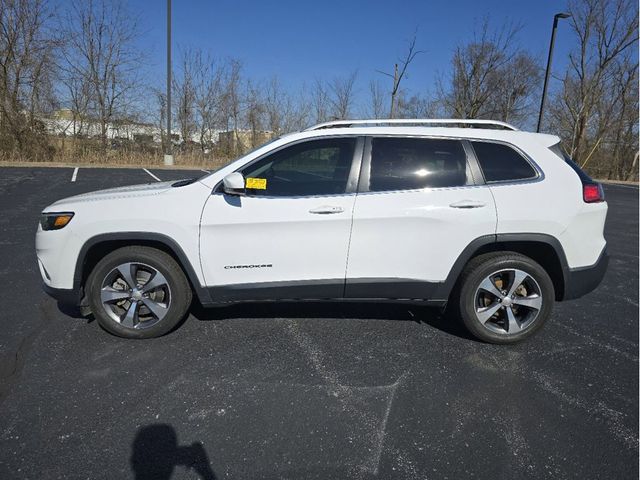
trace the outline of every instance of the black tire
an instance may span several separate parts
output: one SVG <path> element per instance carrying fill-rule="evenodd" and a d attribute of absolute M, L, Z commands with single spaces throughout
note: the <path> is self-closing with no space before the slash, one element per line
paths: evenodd
<path fill-rule="evenodd" d="M 183 271 L 179 265 L 171 256 L 164 252 L 153 248 L 140 246 L 132 246 L 118 249 L 108 254 L 98 262 L 89 276 L 86 285 L 87 295 L 92 312 L 102 328 L 113 334 L 121 337 L 138 339 L 162 336 L 172 330 L 185 316 L 190 306 L 192 298 L 192 291 Z M 161 305 L 165 306 L 162 316 L 154 316 L 142 299 L 138 302 L 143 309 L 137 308 L 141 312 L 147 312 L 147 327 L 144 321 L 138 321 L 137 327 L 124 326 L 113 317 L 118 315 L 112 311 L 112 304 L 116 310 L 120 308 L 118 303 L 104 305 L 101 296 L 101 292 L 104 282 L 109 282 L 108 276 L 114 275 L 114 269 L 126 263 L 134 263 L 138 269 L 142 269 L 142 273 L 138 277 L 146 275 L 148 271 L 155 270 L 164 276 L 166 287 L 162 287 L 154 292 L 163 295 Z M 124 301 L 122 309 L 126 312 L 128 299 Z M 126 286 L 124 279 L 115 281 Z M 135 314 L 136 320 L 140 318 Z"/>
<path fill-rule="evenodd" d="M 469 332 L 478 339 L 485 342 L 497 344 L 512 344 L 530 337 L 540 330 L 551 314 L 555 297 L 553 282 L 544 268 L 527 256 L 514 252 L 505 251 L 484 254 L 472 259 L 462 272 L 452 303 L 454 308 L 453 313 L 460 318 Z M 532 293 L 538 288 L 541 304 L 539 309 L 527 308 L 514 304 L 510 307 L 502 305 L 513 300 L 499 300 L 498 296 L 493 297 L 480 288 L 480 284 L 489 277 L 495 279 L 503 285 L 501 277 L 493 277 L 492 274 L 502 271 L 507 283 L 512 271 L 521 271 L 527 275 L 526 281 Z M 524 321 L 513 329 L 513 333 L 508 331 L 508 318 L 507 309 L 520 313 Z M 499 309 L 484 325 L 479 318 L 483 309 L 489 310 L 490 307 Z M 526 300 L 526 298 L 515 296 L 516 300 Z M 528 286 L 523 286 L 525 292 Z M 507 290 L 501 290 L 502 294 Z M 484 307 L 488 303 L 489 307 Z"/>

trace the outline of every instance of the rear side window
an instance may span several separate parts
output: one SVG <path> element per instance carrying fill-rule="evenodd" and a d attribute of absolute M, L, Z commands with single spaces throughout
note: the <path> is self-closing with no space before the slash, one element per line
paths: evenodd
<path fill-rule="evenodd" d="M 461 186 L 467 184 L 467 171 L 466 156 L 462 143 L 456 140 L 408 138 L 373 138 L 372 143 L 370 178 L 370 191 L 382 191 Z"/>
<path fill-rule="evenodd" d="M 514 149 L 506 145 L 497 143 L 472 141 L 471 142 L 484 175 L 487 182 L 514 181 L 530 179 L 536 177 L 536 172 L 527 160 L 519 153 Z"/>

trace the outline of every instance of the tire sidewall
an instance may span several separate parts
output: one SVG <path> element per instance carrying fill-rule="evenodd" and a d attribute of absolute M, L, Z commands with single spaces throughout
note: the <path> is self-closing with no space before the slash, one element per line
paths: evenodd
<path fill-rule="evenodd" d="M 89 277 L 87 283 L 89 289 L 88 294 L 89 303 L 94 316 L 102 328 L 115 335 L 128 338 L 149 338 L 161 336 L 169 332 L 182 320 L 191 300 L 189 285 L 181 271 L 173 259 L 163 252 L 147 249 L 130 249 L 124 248 L 113 252 L 104 257 L 96 266 Z M 148 265 L 159 271 L 167 279 L 171 293 L 171 301 L 169 309 L 164 318 L 159 322 L 151 327 L 143 329 L 134 329 L 123 326 L 111 318 L 104 309 L 100 296 L 103 281 L 107 274 L 119 265 L 128 262 L 134 262 Z M 173 264 L 169 263 L 168 258 Z"/>
<path fill-rule="evenodd" d="M 461 287 L 459 302 L 460 312 L 465 325 L 473 335 L 482 340 L 490 343 L 505 344 L 515 343 L 530 337 L 540 330 L 550 315 L 553 308 L 555 294 L 553 284 L 547 272 L 535 262 L 524 257 L 505 255 L 504 258 L 495 257 L 479 265 L 469 273 Z M 502 335 L 491 331 L 481 325 L 476 316 L 475 307 L 475 297 L 476 289 L 483 280 L 495 271 L 514 268 L 524 271 L 538 283 L 543 299 L 542 307 L 533 323 L 524 330 L 514 335 Z"/>

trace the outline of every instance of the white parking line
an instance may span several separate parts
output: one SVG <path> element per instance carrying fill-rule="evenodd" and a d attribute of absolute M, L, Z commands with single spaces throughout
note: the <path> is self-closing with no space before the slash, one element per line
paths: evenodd
<path fill-rule="evenodd" d="M 79 168 L 77 167 L 75 167 L 71 178 L 71 182 L 75 182 L 76 180 Z"/>
<path fill-rule="evenodd" d="M 210 171 L 202 169 L 201 170 L 201 171 L 206 173 L 210 173 Z"/>
<path fill-rule="evenodd" d="M 147 173 L 153 178 L 157 181 L 159 182 L 162 180 L 148 170 L 144 168 L 142 169 Z"/>

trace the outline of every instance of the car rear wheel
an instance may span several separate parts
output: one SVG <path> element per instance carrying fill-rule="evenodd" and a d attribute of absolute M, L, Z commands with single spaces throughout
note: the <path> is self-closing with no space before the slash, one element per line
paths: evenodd
<path fill-rule="evenodd" d="M 118 249 L 108 254 L 95 266 L 87 282 L 89 304 L 95 317 L 104 329 L 118 336 L 130 338 L 150 338 L 160 336 L 170 331 L 183 319 L 189 308 L 192 297 L 190 286 L 181 268 L 171 256 L 159 250 L 147 247 L 134 246 Z"/>
<path fill-rule="evenodd" d="M 514 252 L 497 252 L 478 256 L 469 263 L 462 274 L 456 304 L 461 318 L 469 332 L 477 338 L 490 343 L 505 344 L 515 343 L 529 337 L 538 331 L 547 320 L 551 313 L 555 297 L 553 284 L 547 272 L 537 263 L 528 257 Z"/>

